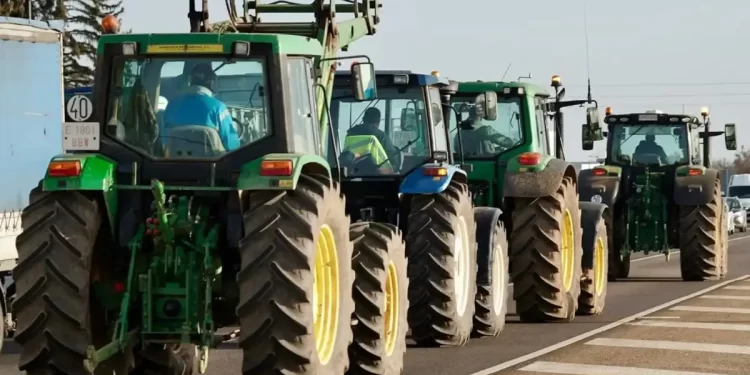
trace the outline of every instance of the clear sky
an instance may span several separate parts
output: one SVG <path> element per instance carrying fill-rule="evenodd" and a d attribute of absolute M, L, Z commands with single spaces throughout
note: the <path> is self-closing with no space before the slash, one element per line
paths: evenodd
<path fill-rule="evenodd" d="M 382 19 L 377 34 L 357 42 L 350 50 L 350 54 L 368 54 L 379 69 L 408 69 L 427 73 L 438 69 L 444 77 L 462 80 L 499 80 L 510 64 L 505 80 L 514 80 L 532 73 L 532 82 L 547 85 L 552 74 L 560 74 L 567 87 L 567 98 L 585 98 L 587 70 L 584 21 L 584 5 L 587 13 L 590 56 L 590 69 L 594 97 L 602 107 L 611 106 L 615 112 L 631 112 L 656 109 L 668 112 L 683 112 L 698 115 L 701 107 L 710 106 L 715 131 L 728 122 L 737 123 L 739 146 L 750 144 L 750 127 L 744 126 L 743 111 L 750 103 L 750 53 L 747 49 L 746 17 L 750 12 L 750 1 L 726 0 L 709 2 L 678 0 L 519 1 L 479 0 L 449 1 L 427 0 L 383 0 Z M 123 26 L 137 32 L 185 32 L 188 28 L 188 1 L 164 1 L 124 0 Z M 603 156 L 604 142 L 598 143 L 593 153 L 582 151 L 580 145 L 580 125 L 584 120 L 584 110 L 572 108 L 566 111 L 566 155 L 569 160 L 581 161 L 590 160 L 591 155 Z M 209 0 L 212 21 L 227 19 L 223 0 Z M 732 157 L 719 137 L 713 140 L 714 157 Z"/>

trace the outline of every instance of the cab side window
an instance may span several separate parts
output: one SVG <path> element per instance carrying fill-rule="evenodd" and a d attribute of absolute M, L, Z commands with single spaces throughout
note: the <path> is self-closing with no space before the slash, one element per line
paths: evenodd
<path fill-rule="evenodd" d="M 317 118 L 315 115 L 314 95 L 311 83 L 312 83 L 311 71 L 312 65 L 310 60 L 306 58 L 296 57 L 292 57 L 288 59 L 288 72 L 289 76 L 291 107 L 291 117 L 293 132 L 292 134 L 294 151 L 300 153 L 320 154 L 320 150 L 316 141 L 317 135 Z"/>
<path fill-rule="evenodd" d="M 433 129 L 435 144 L 435 151 L 449 151 L 449 144 L 446 124 L 443 117 L 439 90 L 434 87 L 429 87 L 429 108 L 434 125 Z"/>
<path fill-rule="evenodd" d="M 535 111 L 537 128 L 537 137 L 539 150 L 544 154 L 551 154 L 550 148 L 549 135 L 547 130 L 547 126 L 549 126 L 547 122 L 546 109 L 546 104 L 545 100 L 541 97 L 534 97 L 535 107 Z"/>

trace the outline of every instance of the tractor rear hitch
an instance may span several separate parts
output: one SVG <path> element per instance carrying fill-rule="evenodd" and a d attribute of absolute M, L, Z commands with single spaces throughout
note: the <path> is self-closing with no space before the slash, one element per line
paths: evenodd
<path fill-rule="evenodd" d="M 133 330 L 126 335 L 124 340 L 116 340 L 111 342 L 97 350 L 94 346 L 88 346 L 86 356 L 84 363 L 85 368 L 91 373 L 93 373 L 99 364 L 113 357 L 119 353 L 124 352 L 127 348 L 132 346 L 137 342 L 139 331 L 137 330 Z"/>

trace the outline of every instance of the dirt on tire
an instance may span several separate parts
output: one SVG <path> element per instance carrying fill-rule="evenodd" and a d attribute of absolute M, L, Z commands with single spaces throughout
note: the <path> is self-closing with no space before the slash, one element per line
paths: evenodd
<path fill-rule="evenodd" d="M 417 195 L 411 196 L 411 210 L 408 221 L 408 231 L 406 242 L 408 261 L 408 276 L 410 281 L 408 321 L 412 332 L 412 339 L 420 346 L 461 346 L 466 344 L 470 338 L 473 322 L 477 264 L 476 257 L 476 230 L 470 193 L 467 184 L 453 180 L 442 194 Z M 468 257 L 469 271 L 467 278 L 468 296 L 463 306 L 459 306 L 458 295 L 456 288 L 456 236 L 458 231 L 465 231 L 463 245 Z"/>
<path fill-rule="evenodd" d="M 241 329 L 239 345 L 243 350 L 243 374 L 261 375 L 282 373 L 303 375 L 324 374 L 344 374 L 348 365 L 348 348 L 352 341 L 351 317 L 354 311 L 352 292 L 354 273 L 351 266 L 353 249 L 349 235 L 350 218 L 345 213 L 345 201 L 338 184 L 326 175 L 302 173 L 295 191 L 247 191 L 243 193 L 245 234 L 240 243 L 241 268 L 238 274 L 240 300 L 237 310 Z M 332 342 L 332 353 L 329 360 L 321 359 L 316 347 L 313 323 L 313 273 L 315 266 L 318 241 L 324 240 L 320 235 L 322 229 L 331 231 L 336 252 L 335 259 L 338 271 L 338 306 L 336 332 Z"/>
<path fill-rule="evenodd" d="M 561 181 L 555 193 L 549 196 L 538 198 L 525 198 L 515 199 L 515 208 L 512 214 L 513 227 L 510 237 L 511 276 L 514 284 L 514 298 L 516 302 L 516 311 L 523 322 L 572 321 L 575 317 L 580 286 L 582 250 L 581 245 L 581 224 L 577 190 L 573 178 L 566 176 Z M 573 240 L 573 252 L 572 281 L 569 289 L 565 290 L 563 275 L 562 252 L 564 213 L 567 209 L 572 220 Z"/>
<path fill-rule="evenodd" d="M 355 271 L 353 294 L 357 324 L 353 328 L 354 338 L 349 350 L 350 365 L 347 375 L 400 375 L 404 367 L 404 356 L 406 349 L 408 294 L 407 262 L 404 242 L 400 230 L 391 224 L 368 222 L 357 222 L 350 226 L 350 237 L 354 245 L 353 267 Z M 386 313 L 387 301 L 387 271 L 390 266 L 395 271 L 397 282 L 397 318 L 394 343 L 387 343 Z"/>

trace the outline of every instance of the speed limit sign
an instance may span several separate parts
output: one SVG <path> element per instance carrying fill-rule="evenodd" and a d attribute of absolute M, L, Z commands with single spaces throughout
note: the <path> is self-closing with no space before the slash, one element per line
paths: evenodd
<path fill-rule="evenodd" d="M 81 122 L 85 121 L 90 118 L 93 112 L 93 105 L 91 100 L 87 97 L 83 95 L 75 95 L 69 99 L 66 105 L 66 111 L 68 116 L 72 121 L 77 122 Z"/>

